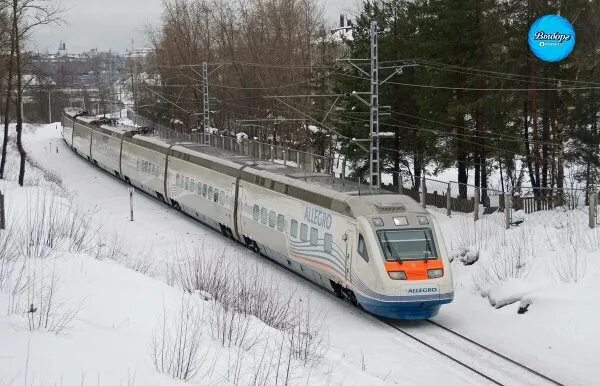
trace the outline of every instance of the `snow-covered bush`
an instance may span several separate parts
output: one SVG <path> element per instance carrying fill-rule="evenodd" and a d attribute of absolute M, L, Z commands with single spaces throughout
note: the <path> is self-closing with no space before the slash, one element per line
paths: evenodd
<path fill-rule="evenodd" d="M 562 253 L 553 255 L 552 264 L 554 269 L 554 273 L 562 283 L 577 283 L 586 275 L 587 262 L 586 257 L 580 253 L 579 248 L 575 245 L 569 245 Z"/>
<path fill-rule="evenodd" d="M 196 302 L 188 296 L 183 296 L 178 309 L 169 313 L 163 309 L 163 316 L 153 335 L 151 347 L 153 363 L 157 371 L 167 374 L 174 378 L 184 380 L 191 380 L 196 376 L 206 360 L 209 351 L 202 347 L 202 338 L 201 331 L 203 318 Z"/>
<path fill-rule="evenodd" d="M 33 191 L 27 198 L 26 206 L 20 234 L 22 238 L 20 243 L 22 256 L 41 258 L 47 258 L 59 252 L 87 252 L 94 248 L 94 237 L 97 231 L 92 227 L 93 211 L 82 210 L 63 198 L 50 193 L 38 191 Z"/>
<path fill-rule="evenodd" d="M 539 255 L 539 243 L 533 231 L 529 228 L 514 229 L 508 234 L 504 233 L 498 237 L 497 242 L 487 244 L 485 251 L 485 259 L 480 260 L 477 266 L 478 270 L 473 276 L 476 288 L 483 290 L 491 286 L 494 286 L 511 278 L 516 279 L 526 278 L 532 268 L 532 264 Z"/>
<path fill-rule="evenodd" d="M 288 330 L 289 345 L 293 358 L 302 361 L 305 366 L 317 366 L 325 356 L 327 345 L 322 333 L 323 329 L 323 320 L 322 315 L 313 315 L 310 309 L 309 303 L 302 307 L 302 311 L 297 318 L 295 318 L 293 327 Z"/>
<path fill-rule="evenodd" d="M 197 294 L 211 305 L 205 309 L 209 335 L 223 346 L 228 347 L 234 346 L 247 350 L 255 346 L 261 346 L 268 337 L 253 328 L 253 320 L 257 319 L 268 326 L 284 334 L 286 342 L 283 346 L 292 359 L 301 361 L 305 366 L 311 367 L 317 365 L 327 350 L 327 343 L 323 337 L 322 323 L 324 315 L 312 313 L 308 303 L 293 295 L 297 291 L 289 291 L 289 295 L 284 295 L 280 289 L 282 284 L 263 268 L 247 265 L 237 265 L 227 262 L 227 251 L 223 250 L 211 256 L 205 256 L 203 246 L 191 252 L 183 248 L 178 248 L 175 267 L 168 269 L 170 280 L 190 294 Z"/>
<path fill-rule="evenodd" d="M 47 261 L 36 259 L 30 259 L 24 263 L 25 267 L 23 278 L 25 284 L 22 289 L 22 294 L 26 302 L 21 302 L 20 307 L 21 311 L 27 313 L 28 325 L 30 330 L 43 330 L 57 334 L 65 333 L 73 320 L 79 312 L 80 304 L 71 304 L 63 300 L 60 294 L 59 277 L 56 275 L 55 260 L 50 268 Z"/>

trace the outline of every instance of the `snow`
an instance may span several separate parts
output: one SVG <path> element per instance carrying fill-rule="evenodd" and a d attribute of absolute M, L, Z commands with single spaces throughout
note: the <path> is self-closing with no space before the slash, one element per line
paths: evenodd
<path fill-rule="evenodd" d="M 28 261 L 44 266 L 45 272 L 54 272 L 60 283 L 56 300 L 79 310 L 66 331 L 57 334 L 41 329 L 29 331 L 25 307 L 18 313 L 7 312 L 8 295 L 3 289 L 0 294 L 0 378 L 14 384 L 65 384 L 102 385 L 125 384 L 148 385 L 178 385 L 185 384 L 155 370 L 152 358 L 152 341 L 165 315 L 171 319 L 182 303 L 191 303 L 200 320 L 209 321 L 219 307 L 210 294 L 186 295 L 173 280 L 173 270 L 191 251 L 202 251 L 202 255 L 211 259 L 220 259 L 247 272 L 254 270 L 277 288 L 278 297 L 296 302 L 295 310 L 308 309 L 317 321 L 323 345 L 323 358 L 316 364 L 308 365 L 293 359 L 291 384 L 423 384 L 442 383 L 452 385 L 481 382 L 480 378 L 457 365 L 440 359 L 438 354 L 404 336 L 370 316 L 337 299 L 286 270 L 234 243 L 142 193 L 134 195 L 135 222 L 130 221 L 127 185 L 98 169 L 72 152 L 60 138 L 60 128 L 53 124 L 26 129 L 25 141 L 32 158 L 48 170 L 58 172 L 63 188 L 42 179 L 45 174 L 34 168 L 27 170 L 32 186 L 25 188 L 45 194 L 54 190 L 60 201 L 93 212 L 94 242 L 101 246 L 101 251 L 75 253 L 57 250 L 51 258 L 30 260 L 19 257 L 21 264 Z M 278 352 L 277 342 L 287 342 L 286 333 L 250 316 L 247 323 L 250 332 L 259 338 L 254 346 L 223 345 L 203 327 L 199 336 L 202 357 L 206 358 L 201 373 L 194 381 L 203 384 L 249 383 L 259 371 L 261 357 L 273 358 Z M 16 212 L 27 205 L 28 195 L 13 182 L 0 182 L 9 207 Z M 236 382 L 233 368 L 240 365 L 239 377 Z M 119 257 L 108 258 L 114 251 Z"/>
<path fill-rule="evenodd" d="M 513 303 L 518 302 L 526 295 L 534 292 L 537 288 L 527 281 L 520 279 L 510 278 L 499 285 L 491 288 L 487 291 L 482 291 L 482 296 L 486 296 L 488 298 L 491 305 L 496 308 L 500 308 Z"/>
<path fill-rule="evenodd" d="M 0 384 L 167 385 L 186 384 L 156 370 L 152 358 L 152 340 L 165 315 L 171 318 L 181 305 L 190 303 L 205 323 L 220 307 L 212 294 L 206 291 L 188 295 L 173 282 L 172 270 L 192 251 L 202 251 L 204 256 L 257 272 L 275 285 L 282 299 L 291 299 L 319 316 L 320 337 L 325 341 L 323 358 L 316 366 L 294 361 L 292 384 L 454 384 L 481 383 L 481 379 L 404 336 L 265 259 L 207 229 L 191 219 L 142 194 L 134 194 L 135 221 L 129 221 L 128 186 L 74 154 L 61 140 L 59 124 L 27 128 L 25 142 L 33 160 L 46 171 L 28 165 L 25 189 L 14 184 L 18 162 L 12 148 L 7 169 L 8 181 L 0 181 L 0 188 L 6 196 L 10 223 L 22 221 L 39 197 L 56 197 L 55 206 L 93 212 L 94 243 L 101 245 L 100 252 L 69 251 L 64 241 L 55 245 L 52 255 L 46 259 L 18 257 L 20 266 L 35 267 L 38 272 L 54 273 L 58 281 L 56 296 L 64 310 L 79 310 L 67 329 L 59 333 L 29 329 L 26 296 L 17 312 L 9 312 L 11 296 L 0 286 Z M 600 315 L 600 229 L 589 230 L 585 211 L 546 211 L 530 214 L 513 212 L 513 219 L 524 223 L 505 231 L 502 212 L 485 216 L 474 225 L 471 215 L 454 214 L 448 218 L 443 210 L 429 208 L 441 225 L 448 247 L 454 257 L 452 264 L 456 289 L 455 302 L 443 307 L 436 321 L 566 384 L 594 384 L 600 376 L 595 353 L 600 344 L 597 322 Z M 239 383 L 246 384 L 257 372 L 257 360 L 264 352 L 275 356 L 278 343 L 286 334 L 251 316 L 247 321 L 249 330 L 261 337 L 255 348 L 222 345 L 205 329 L 200 335 L 201 349 L 213 371 L 203 371 L 196 383 L 234 383 L 231 368 L 237 361 L 242 367 Z"/>
<path fill-rule="evenodd" d="M 323 131 L 322 129 L 316 126 L 312 125 L 308 125 L 307 128 L 310 132 L 314 133 L 318 133 Z"/>
<path fill-rule="evenodd" d="M 600 342 L 596 321 L 600 315 L 600 285 L 597 280 L 600 275 L 600 229 L 589 229 L 586 211 L 545 211 L 529 214 L 514 211 L 513 218 L 524 222 L 505 231 L 501 218 L 503 213 L 484 216 L 477 224 L 473 224 L 472 215 L 453 213 L 450 218 L 445 215 L 445 211 L 428 207 L 440 223 L 451 253 L 455 258 L 452 264 L 456 290 L 454 302 L 444 308 L 434 320 L 566 384 L 593 384 L 600 376 L 600 369 L 595 364 L 595 353 Z M 478 258 L 474 263 L 470 257 L 476 254 Z"/>

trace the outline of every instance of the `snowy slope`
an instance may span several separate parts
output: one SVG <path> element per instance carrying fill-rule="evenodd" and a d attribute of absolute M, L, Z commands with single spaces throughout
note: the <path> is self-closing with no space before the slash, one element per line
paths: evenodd
<path fill-rule="evenodd" d="M 558 211 L 541 212 L 523 216 L 524 223 L 507 231 L 500 220 L 491 217 L 474 224 L 471 215 L 454 214 L 449 219 L 444 212 L 431 207 L 442 227 L 449 247 L 456 255 L 453 265 L 456 289 L 455 301 L 444 309 L 435 320 L 495 349 L 556 379 L 568 384 L 594 384 L 600 375 L 595 352 L 600 345 L 600 333 L 597 327 L 597 321 L 600 314 L 600 229 L 589 229 L 585 212 L 576 210 L 565 217 L 565 213 Z"/>

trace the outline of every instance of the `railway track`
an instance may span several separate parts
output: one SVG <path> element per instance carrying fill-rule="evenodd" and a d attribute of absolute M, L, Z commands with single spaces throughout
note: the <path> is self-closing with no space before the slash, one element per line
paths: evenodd
<path fill-rule="evenodd" d="M 386 324 L 410 338 L 422 344 L 446 358 L 480 376 L 491 384 L 500 385 L 563 385 L 561 383 L 485 346 L 446 327 L 430 320 L 414 322 L 382 320 Z"/>

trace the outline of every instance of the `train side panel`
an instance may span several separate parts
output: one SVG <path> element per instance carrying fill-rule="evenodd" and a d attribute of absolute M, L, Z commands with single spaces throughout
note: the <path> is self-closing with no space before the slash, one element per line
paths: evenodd
<path fill-rule="evenodd" d="M 72 146 L 72 141 L 73 123 L 73 119 L 69 117 L 65 114 L 63 114 L 62 117 L 61 121 L 62 121 L 63 138 L 67 145 Z"/>
<path fill-rule="evenodd" d="M 116 176 L 119 176 L 119 170 L 121 138 L 111 135 L 110 135 L 98 130 L 94 130 L 92 134 L 92 161 L 100 167 L 110 173 Z"/>
<path fill-rule="evenodd" d="M 242 235 L 256 242 L 261 252 L 269 257 L 310 280 L 333 291 L 330 280 L 341 285 L 346 285 L 347 258 L 350 254 L 352 239 L 351 235 L 354 225 L 350 219 L 318 207 L 313 207 L 297 199 L 241 180 L 240 184 L 239 213 L 239 230 Z"/>
<path fill-rule="evenodd" d="M 234 225 L 232 216 L 235 196 L 235 178 L 178 158 L 169 157 L 167 179 L 168 198 L 173 206 L 177 207 L 189 215 L 222 232 L 226 232 L 233 237 L 232 230 Z"/>
<path fill-rule="evenodd" d="M 73 148 L 81 155 L 91 161 L 90 148 L 90 144 L 92 132 L 92 129 L 76 121 L 75 120 L 73 127 Z"/>
<path fill-rule="evenodd" d="M 164 170 L 166 158 L 166 154 L 129 142 L 125 139 L 122 145 L 121 164 L 122 178 L 137 188 L 144 191 L 149 194 L 162 200 L 165 198 L 164 187 Z"/>

